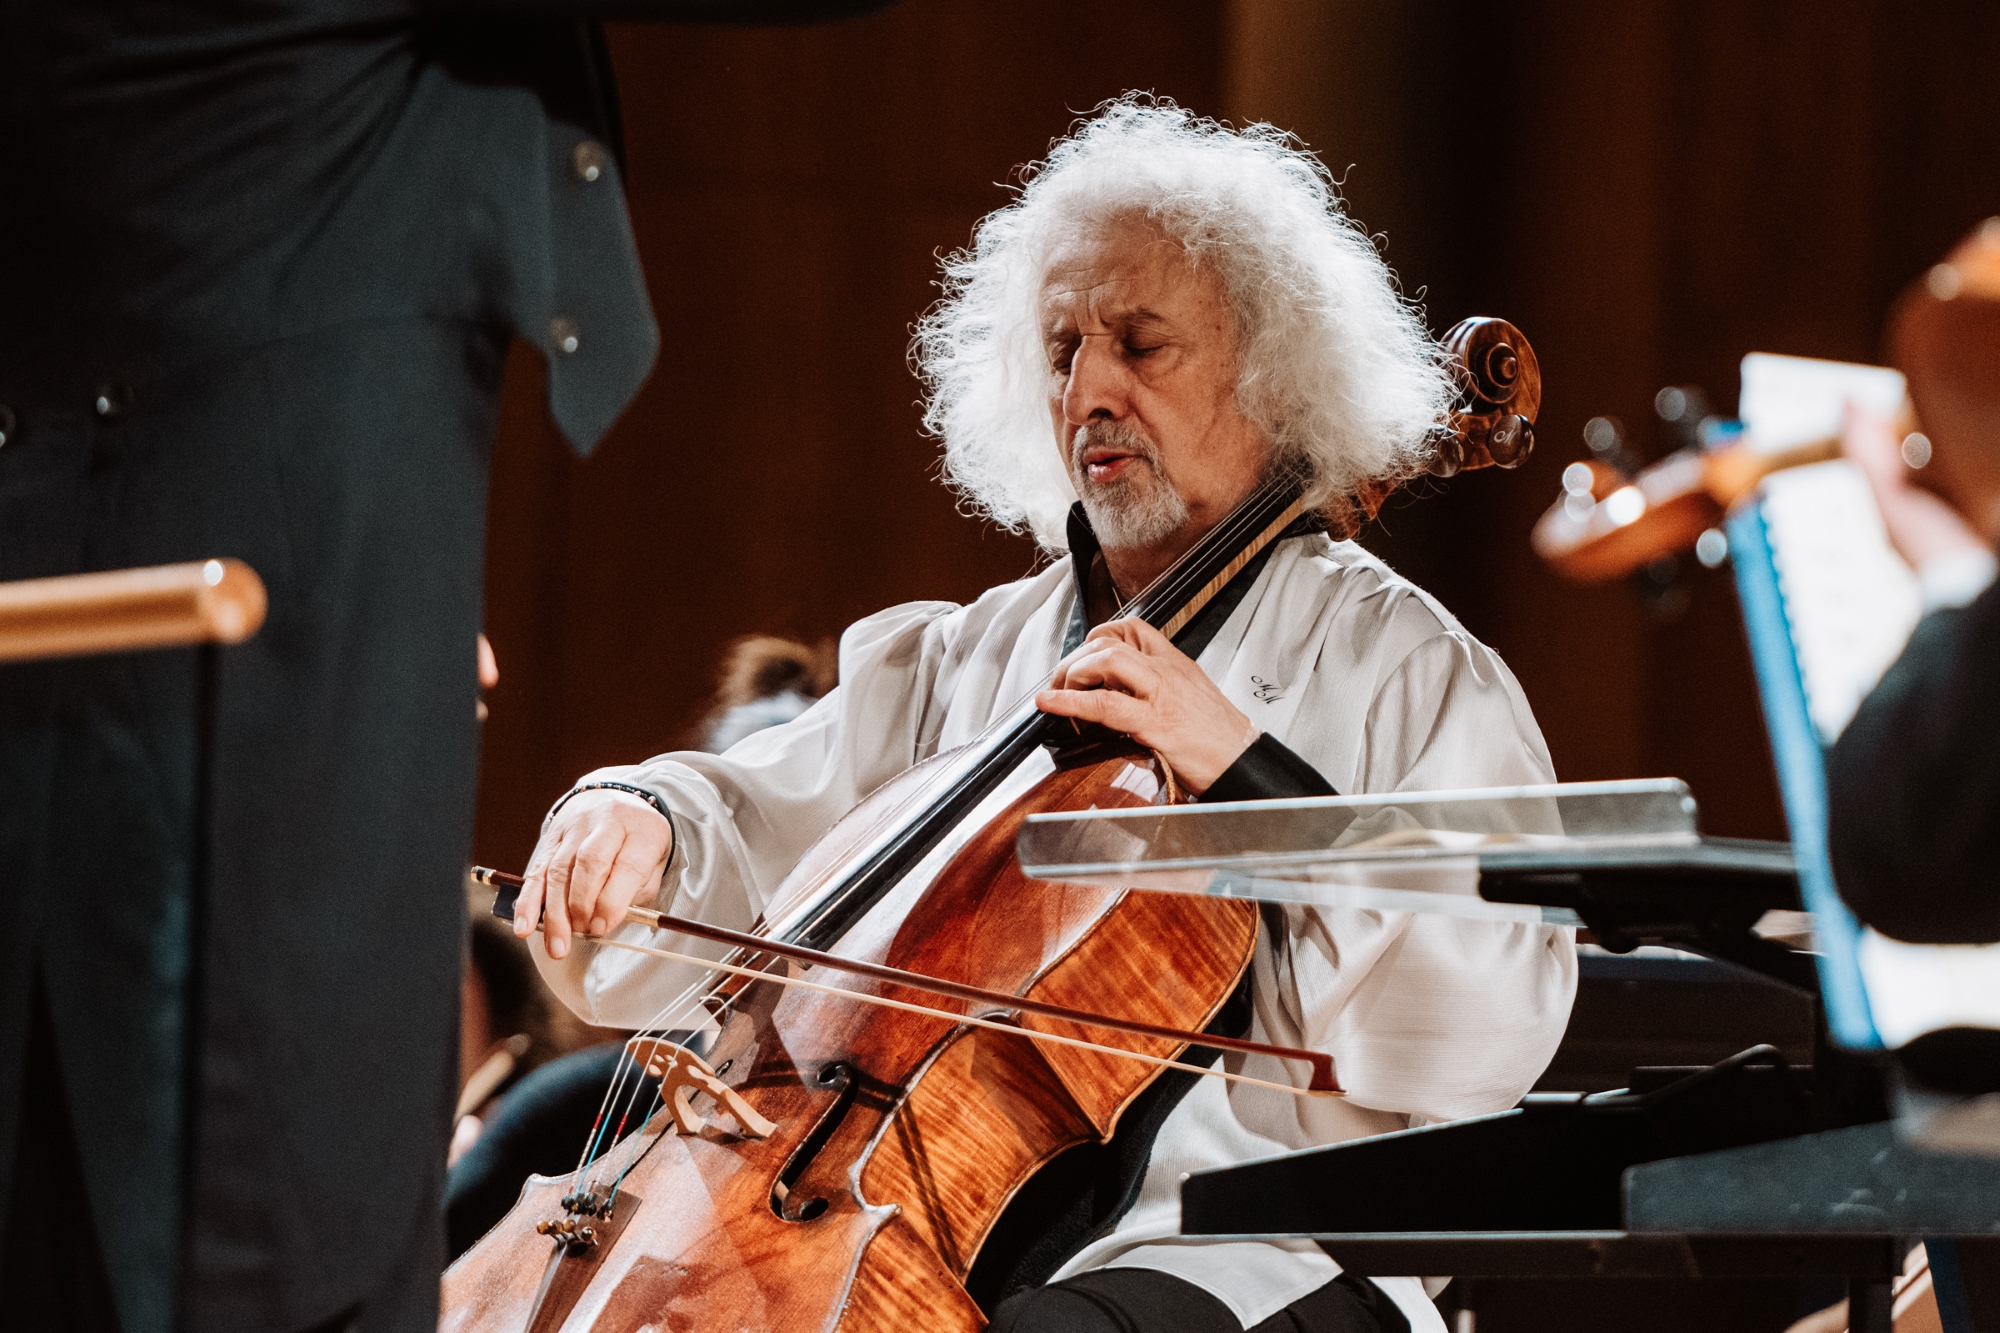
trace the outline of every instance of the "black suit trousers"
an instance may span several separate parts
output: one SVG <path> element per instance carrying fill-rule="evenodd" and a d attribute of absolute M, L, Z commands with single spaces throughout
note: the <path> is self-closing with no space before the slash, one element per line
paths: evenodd
<path fill-rule="evenodd" d="M 217 651 L 206 793 L 198 799 L 198 652 L 182 649 L 0 668 L 0 867 L 5 867 L 10 928 L 0 934 L 0 1088 L 20 1087 L 36 976 L 44 988 L 62 1085 L 25 1091 L 61 1100 L 81 1155 L 79 1188 L 111 1264 L 110 1283 L 124 1327 L 209 1329 L 300 1329 L 340 1316 L 392 1278 L 404 1256 L 441 1248 L 437 1202 L 449 1118 L 463 921 L 460 877 L 469 841 L 477 746 L 473 641 L 479 625 L 485 486 L 506 335 L 497 326 L 413 317 L 333 324 L 215 358 L 167 381 L 119 386 L 107 414 L 88 403 L 11 403 L 18 426 L 0 456 L 0 580 L 230 556 L 246 559 L 268 584 L 270 615 L 255 640 Z M 20 1102 L 0 1096 L 0 1171 L 13 1175 Z"/>

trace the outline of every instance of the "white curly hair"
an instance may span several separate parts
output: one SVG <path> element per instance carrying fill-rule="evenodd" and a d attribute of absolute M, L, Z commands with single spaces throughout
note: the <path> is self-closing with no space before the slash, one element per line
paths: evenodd
<path fill-rule="evenodd" d="M 1352 496 L 1376 483 L 1392 484 L 1423 472 L 1456 394 L 1454 382 L 1418 308 L 1400 295 L 1395 279 L 1366 233 L 1346 215 L 1327 168 L 1291 135 L 1265 123 L 1235 130 L 1160 99 L 1132 93 L 1105 104 L 1023 174 L 1017 199 L 980 221 L 971 246 L 944 259 L 944 296 L 917 325 L 911 358 L 928 391 L 923 424 L 943 442 L 943 477 L 979 513 L 1012 532 L 1027 528 L 1051 552 L 1066 548 L 1066 513 L 1076 496 L 1049 428 L 1048 365 L 1037 315 L 1040 287 L 1052 249 L 1065 237 L 1139 215 L 1151 221 L 1220 278 L 1239 327 L 1237 402 L 1244 415 L 1268 434 L 1276 458 L 1300 464 L 1336 532 L 1346 533 L 1359 521 Z"/>

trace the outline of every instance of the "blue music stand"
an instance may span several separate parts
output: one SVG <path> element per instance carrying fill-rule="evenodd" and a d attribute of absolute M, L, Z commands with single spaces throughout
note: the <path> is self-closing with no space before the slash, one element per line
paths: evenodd
<path fill-rule="evenodd" d="M 1882 1043 L 1869 1007 L 1858 959 L 1861 926 L 1836 893 L 1828 848 L 1825 744 L 1811 719 L 1790 623 L 1761 503 L 1742 505 L 1726 522 L 1729 552 L 1793 849 L 1803 907 L 1813 918 L 1821 994 L 1829 1031 L 1837 1043 L 1853 1049 L 1879 1049 Z"/>
<path fill-rule="evenodd" d="M 1744 503 L 1726 521 L 1726 535 L 1754 670 L 1792 843 L 1802 904 L 1813 919 L 1821 997 L 1829 1034 L 1836 1043 L 1852 1049 L 1881 1049 L 1883 1042 L 1872 1016 L 1859 963 L 1861 925 L 1836 892 L 1828 845 L 1825 743 L 1811 717 L 1783 591 L 1761 503 Z M 1928 1236 L 1926 1245 L 1941 1322 L 1947 1333 L 1974 1333 L 1955 1240 Z"/>

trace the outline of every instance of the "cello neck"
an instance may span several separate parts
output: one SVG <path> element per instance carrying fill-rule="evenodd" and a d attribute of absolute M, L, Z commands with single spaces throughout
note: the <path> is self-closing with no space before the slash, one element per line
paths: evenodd
<path fill-rule="evenodd" d="M 1304 497 L 1297 482 L 1283 477 L 1265 481 L 1134 600 L 1127 614 L 1145 621 L 1173 640 L 1234 577 L 1304 511 Z"/>
<path fill-rule="evenodd" d="M 861 848 L 845 868 L 829 879 L 824 888 L 771 923 L 771 934 L 782 941 L 819 949 L 830 948 L 1016 769 L 1027 755 L 1052 737 L 1048 725 L 1054 720 L 1039 712 L 1029 698 L 954 758 L 941 783 Z M 1282 474 L 1266 480 L 1135 599 L 1127 612 L 1174 637 L 1303 511 L 1302 492 L 1296 479 Z"/>
<path fill-rule="evenodd" d="M 828 949 L 871 907 L 881 899 L 1035 748 L 1051 738 L 1050 721 L 1027 700 L 944 763 L 949 766 L 888 827 L 867 841 L 838 873 L 766 925 L 772 938 L 821 949 Z M 1442 342 L 1464 391 L 1430 470 L 1445 477 L 1466 467 L 1518 465 L 1529 453 L 1542 390 L 1538 364 L 1521 331 L 1503 320 L 1479 318 L 1459 322 Z M 1281 465 L 1135 599 L 1126 610 L 1176 640 L 1197 614 L 1304 511 L 1304 481 Z M 1363 486 L 1347 503 L 1334 499 L 1332 507 L 1370 518 L 1397 482 L 1380 480 Z"/>

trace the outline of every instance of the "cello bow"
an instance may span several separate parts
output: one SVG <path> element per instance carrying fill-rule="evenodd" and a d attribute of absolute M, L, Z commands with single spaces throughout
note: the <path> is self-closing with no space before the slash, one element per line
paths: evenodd
<path fill-rule="evenodd" d="M 1337 1096 L 1345 1095 L 1337 1080 L 1330 1054 L 1204 1033 L 1086 1011 L 830 953 L 635 906 L 627 911 L 623 922 L 720 943 L 750 952 L 768 954 L 811 967 L 822 967 L 935 995 L 1053 1018 L 1066 1022 L 1191 1045 L 1199 1045 L 1309 1064 L 1312 1080 L 1305 1090 L 1258 1080 L 1241 1080 L 1302 1095 Z M 469 873 L 474 881 L 497 889 L 492 915 L 511 921 L 522 876 L 475 865 Z M 881 1004 L 880 996 L 851 991 L 854 1000 Z M 795 978 L 759 973 L 760 979 L 791 985 Z M 946 1011 L 926 1011 L 951 1020 L 964 1021 L 964 1016 Z M 1093 1048 L 1145 1059 L 1152 1058 L 1110 1047 Z M 1013 1028 L 1031 1039 L 1046 1039 L 1049 1035 Z M 1213 1076 L 1215 1070 L 1164 1062 Z"/>

